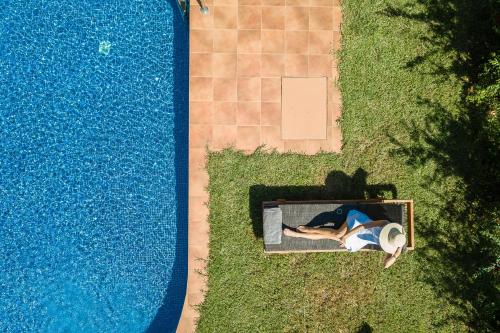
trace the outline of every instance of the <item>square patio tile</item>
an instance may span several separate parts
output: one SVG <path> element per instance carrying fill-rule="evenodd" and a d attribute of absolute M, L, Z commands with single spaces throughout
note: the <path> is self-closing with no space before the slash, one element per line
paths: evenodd
<path fill-rule="evenodd" d="M 192 196 L 201 196 L 205 194 L 208 183 L 209 177 L 208 179 L 208 174 L 205 170 L 201 171 L 199 171 L 189 170 L 189 195 Z"/>
<path fill-rule="evenodd" d="M 286 0 L 286 5 L 289 6 L 308 6 L 309 4 L 309 0 Z"/>
<path fill-rule="evenodd" d="M 285 7 L 278 6 L 276 7 L 269 7 L 265 8 L 262 12 L 262 29 L 285 29 Z"/>
<path fill-rule="evenodd" d="M 202 248 L 202 246 L 197 246 L 194 244 L 189 244 L 188 259 L 188 264 L 189 276 L 192 274 L 199 275 L 199 271 L 205 271 L 207 264 L 206 258 L 196 253 L 202 251 L 195 251 L 196 248 Z M 178 331 L 184 333 L 196 333 L 195 331 L 196 325 L 195 321 L 199 316 L 199 315 L 195 308 L 188 304 L 188 315 L 191 316 L 191 320 L 193 321 L 192 325 L 192 329 L 189 331 Z M 186 295 L 186 300 L 188 301 L 190 295 Z M 183 311 L 182 316 L 186 315 Z M 191 221 L 189 223 L 191 226 Z"/>
<path fill-rule="evenodd" d="M 239 0 L 239 5 L 261 5 L 261 1 L 267 1 L 265 0 Z"/>
<path fill-rule="evenodd" d="M 340 127 L 332 127 L 331 130 L 331 137 L 329 141 L 331 142 L 331 146 L 330 147 L 331 151 L 338 152 L 340 152 L 342 147 L 342 135 Z"/>
<path fill-rule="evenodd" d="M 237 28 L 238 11 L 236 6 L 215 6 L 209 10 L 213 11 L 214 19 L 214 27 L 216 28 L 233 29 Z M 200 12 L 195 10 L 190 12 Z"/>
<path fill-rule="evenodd" d="M 281 102 L 262 102 L 261 107 L 261 123 L 262 125 L 271 126 L 281 126 Z"/>
<path fill-rule="evenodd" d="M 190 37 L 190 48 L 191 52 L 213 52 L 213 35 L 211 30 L 191 30 Z"/>
<path fill-rule="evenodd" d="M 189 120 L 191 124 L 211 124 L 212 118 L 213 106 L 213 102 L 200 102 L 192 101 L 189 103 L 190 111 L 190 118 Z"/>
<path fill-rule="evenodd" d="M 237 131 L 237 139 L 236 148 L 244 150 L 253 150 L 257 148 L 260 144 L 260 126 L 238 126 Z"/>
<path fill-rule="evenodd" d="M 255 77 L 260 76 L 261 70 L 261 60 L 259 55 L 251 54 L 237 54 L 237 71 L 238 77 Z"/>
<path fill-rule="evenodd" d="M 281 100 L 281 78 L 262 78 L 261 81 L 261 100 L 264 101 L 269 101 L 280 102 Z"/>
<path fill-rule="evenodd" d="M 236 118 L 237 114 L 238 106 L 237 102 L 214 102 L 214 105 L 212 123 L 215 125 L 236 125 Z"/>
<path fill-rule="evenodd" d="M 333 21 L 334 23 L 332 29 L 334 31 L 340 31 L 340 27 L 342 20 L 342 14 L 340 5 L 338 6 L 334 6 L 332 9 L 333 17 Z"/>
<path fill-rule="evenodd" d="M 286 30 L 308 30 L 309 26 L 309 7 L 286 7 Z"/>
<path fill-rule="evenodd" d="M 237 125 L 260 125 L 261 107 L 260 102 L 238 102 L 237 119 Z"/>
<path fill-rule="evenodd" d="M 284 74 L 285 70 L 285 55 L 281 54 L 261 54 L 261 77 L 280 77 Z"/>
<path fill-rule="evenodd" d="M 306 144 L 307 146 L 307 144 L 305 140 L 285 140 L 284 143 L 284 151 L 287 152 L 293 152 L 305 154 L 307 150 Z"/>
<path fill-rule="evenodd" d="M 190 7 L 200 8 L 199 7 L 199 5 L 197 1 L 196 0 L 192 2 L 190 1 L 189 3 Z M 209 6 L 214 5 L 214 1 L 216 0 L 204 0 L 205 4 L 205 5 Z"/>
<path fill-rule="evenodd" d="M 214 29 L 212 35 L 213 33 L 213 48 L 214 52 L 237 52 L 237 30 L 233 29 Z"/>
<path fill-rule="evenodd" d="M 261 49 L 261 29 L 257 30 L 238 30 L 238 53 L 260 53 Z"/>
<path fill-rule="evenodd" d="M 285 39 L 286 47 L 286 52 L 289 54 L 308 54 L 308 31 L 286 31 Z"/>
<path fill-rule="evenodd" d="M 189 167 L 190 171 L 191 169 L 195 171 L 205 171 L 206 167 L 206 153 L 205 148 L 190 148 L 189 151 Z"/>
<path fill-rule="evenodd" d="M 259 101 L 261 96 L 260 97 L 261 89 L 261 79 L 256 77 L 252 78 L 238 78 L 238 101 Z"/>
<path fill-rule="evenodd" d="M 213 85 L 212 78 L 198 77 L 190 77 L 190 90 L 189 95 L 191 101 L 212 101 L 213 95 Z"/>
<path fill-rule="evenodd" d="M 193 29 L 211 29 L 213 26 L 213 13 L 209 13 L 208 15 L 204 15 L 198 10 L 192 10 L 194 11 L 190 11 L 190 28 Z"/>
<path fill-rule="evenodd" d="M 317 30 L 315 31 L 309 31 L 309 54 L 329 54 L 333 48 L 333 31 L 325 31 Z"/>
<path fill-rule="evenodd" d="M 328 7 L 337 6 L 340 4 L 340 0 L 310 0 L 310 5 L 314 7 L 315 6 L 323 6 Z"/>
<path fill-rule="evenodd" d="M 304 76 L 304 77 L 308 75 L 308 56 L 306 55 L 287 54 L 285 58 L 285 75 L 290 76 Z"/>
<path fill-rule="evenodd" d="M 237 78 L 214 78 L 213 82 L 214 88 L 214 98 L 213 96 L 214 101 L 237 101 Z"/>
<path fill-rule="evenodd" d="M 333 31 L 333 37 L 332 48 L 335 52 L 336 51 L 340 50 L 341 46 L 341 33 L 338 31 Z"/>
<path fill-rule="evenodd" d="M 190 76 L 199 76 L 208 77 L 212 76 L 212 53 L 191 53 L 190 60 Z"/>
<path fill-rule="evenodd" d="M 217 6 L 226 5 L 232 5 L 237 6 L 238 4 L 238 0 L 213 0 L 213 4 Z M 190 2 L 193 3 L 193 1 Z M 195 3 L 197 2 L 195 1 L 194 1 Z"/>
<path fill-rule="evenodd" d="M 281 127 L 279 126 L 262 126 L 261 129 L 261 144 L 266 145 L 268 148 L 275 149 L 280 152 L 283 151 L 284 147 L 284 143 L 282 139 L 281 138 Z"/>
<path fill-rule="evenodd" d="M 240 6 L 238 9 L 238 29 L 261 29 L 261 16 L 262 8 L 259 6 Z"/>
<path fill-rule="evenodd" d="M 237 125 L 213 125 L 213 137 L 211 145 L 210 144 L 211 149 L 221 149 L 229 147 L 235 145 L 237 140 Z"/>
<path fill-rule="evenodd" d="M 328 122 L 329 126 L 338 127 L 339 125 L 338 121 L 340 120 L 341 114 L 341 105 L 339 104 L 332 103 L 328 103 L 328 108 L 329 118 L 330 118 Z"/>
<path fill-rule="evenodd" d="M 208 216 L 208 208 L 206 205 L 207 199 L 202 196 L 189 196 L 189 202 L 190 204 L 188 210 L 189 219 L 194 220 L 201 221 L 205 221 Z M 190 236 L 190 241 L 191 239 L 191 234 Z"/>
<path fill-rule="evenodd" d="M 322 7 L 311 7 L 310 10 L 309 22 L 309 26 L 310 30 L 332 30 L 333 26 L 333 9 L 326 9 Z"/>
<path fill-rule="evenodd" d="M 261 35 L 261 44 L 263 53 L 283 53 L 285 50 L 285 39 L 284 30 L 262 30 Z"/>
<path fill-rule="evenodd" d="M 309 55 L 308 62 L 308 72 L 309 76 L 328 76 L 328 77 L 332 76 L 332 56 L 328 55 Z"/>
<path fill-rule="evenodd" d="M 235 53 L 213 53 L 212 58 L 212 71 L 214 77 L 223 77 L 232 78 L 236 77 L 237 65 L 236 67 L 237 62 L 237 58 Z"/>
<path fill-rule="evenodd" d="M 189 148 L 205 148 L 208 142 L 210 142 L 212 137 L 212 125 L 203 125 L 191 124 L 189 131 Z"/>
<path fill-rule="evenodd" d="M 342 104 L 342 100 L 340 91 L 338 87 L 334 85 L 334 83 L 333 79 L 329 78 L 328 82 L 329 86 L 328 97 L 329 103 L 333 103 L 341 105 Z"/>

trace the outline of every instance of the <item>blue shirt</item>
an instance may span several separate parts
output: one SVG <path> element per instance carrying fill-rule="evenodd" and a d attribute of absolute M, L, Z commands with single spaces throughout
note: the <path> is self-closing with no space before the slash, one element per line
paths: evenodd
<path fill-rule="evenodd" d="M 368 244 L 372 244 L 379 245 L 379 237 L 382 227 L 374 227 L 360 231 L 355 234 L 348 237 L 345 242 L 346 249 L 351 252 L 355 252 L 359 250 Z M 349 231 L 360 225 L 366 224 L 372 221 L 367 215 L 363 213 L 356 210 L 349 210 L 346 220 L 347 226 Z"/>

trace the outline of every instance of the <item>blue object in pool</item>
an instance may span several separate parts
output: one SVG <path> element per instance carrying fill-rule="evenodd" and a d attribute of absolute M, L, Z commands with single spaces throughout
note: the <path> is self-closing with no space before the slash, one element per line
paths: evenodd
<path fill-rule="evenodd" d="M 184 300 L 187 259 L 188 31 L 175 0 L 138 1 L 128 0 L 15 0 L 2 2 L 0 11 L 0 332 L 169 332 L 175 330 Z"/>

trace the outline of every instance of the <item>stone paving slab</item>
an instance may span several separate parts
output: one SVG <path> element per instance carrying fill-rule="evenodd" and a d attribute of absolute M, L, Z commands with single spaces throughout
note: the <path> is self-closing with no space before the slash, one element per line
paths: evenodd
<path fill-rule="evenodd" d="M 305 78 L 297 77 L 282 77 L 282 106 L 281 110 L 282 120 L 281 129 L 282 135 L 282 139 L 299 140 L 325 140 L 327 137 L 327 82 L 326 77 L 309 77 Z"/>

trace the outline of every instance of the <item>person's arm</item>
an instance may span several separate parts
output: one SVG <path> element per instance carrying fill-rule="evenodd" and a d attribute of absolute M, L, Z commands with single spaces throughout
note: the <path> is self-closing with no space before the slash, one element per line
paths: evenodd
<path fill-rule="evenodd" d="M 344 243 L 346 239 L 350 236 L 355 234 L 363 230 L 364 230 L 375 227 L 380 227 L 386 225 L 388 222 L 385 220 L 375 220 L 377 221 L 372 221 L 368 223 L 360 225 L 347 232 L 341 238 L 341 242 Z"/>
<path fill-rule="evenodd" d="M 400 246 L 395 252 L 394 254 L 388 254 L 384 260 L 384 268 L 387 268 L 391 266 L 401 254 L 402 249 Z"/>

